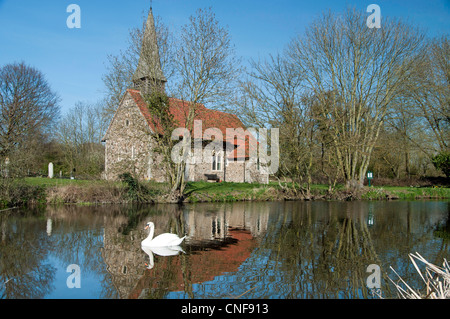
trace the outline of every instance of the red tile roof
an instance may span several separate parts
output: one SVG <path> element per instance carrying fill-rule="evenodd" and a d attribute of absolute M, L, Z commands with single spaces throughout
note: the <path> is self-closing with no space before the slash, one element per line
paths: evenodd
<path fill-rule="evenodd" d="M 226 132 L 227 128 L 232 129 L 242 128 L 245 132 L 246 129 L 243 124 L 236 115 L 206 108 L 203 104 L 198 104 L 196 108 L 196 113 L 194 120 L 202 120 L 202 134 L 209 128 L 217 128 L 222 132 L 224 141 L 229 142 L 236 146 L 241 146 L 245 147 L 245 157 L 249 158 L 249 150 L 252 145 L 249 142 L 249 138 L 256 143 L 253 136 L 247 137 L 243 134 L 237 132 L 236 136 L 227 136 Z M 191 104 L 189 102 L 173 98 L 169 98 L 169 109 L 175 120 L 177 125 L 184 128 Z M 151 128 L 154 131 L 161 131 L 160 126 L 155 130 L 154 123 L 152 120 L 152 116 L 142 96 L 138 90 L 127 89 L 128 93 L 130 94 Z M 240 158 L 239 149 L 235 148 L 234 152 L 228 158 Z"/>

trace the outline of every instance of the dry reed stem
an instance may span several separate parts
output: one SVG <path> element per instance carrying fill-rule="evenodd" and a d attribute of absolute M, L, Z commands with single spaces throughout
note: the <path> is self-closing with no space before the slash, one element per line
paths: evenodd
<path fill-rule="evenodd" d="M 398 282 L 394 282 L 391 278 L 389 278 L 396 288 L 400 295 L 404 299 L 450 299 L 450 267 L 448 261 L 444 258 L 443 267 L 439 267 L 429 262 L 422 256 L 416 252 L 416 254 L 409 254 L 409 257 L 415 268 L 426 285 L 426 293 L 424 294 L 417 292 L 408 285 L 392 267 L 391 268 L 399 279 L 399 282 L 403 284 L 407 289 L 403 288 Z M 425 264 L 426 268 L 425 274 L 423 274 L 417 264 L 417 260 Z"/>

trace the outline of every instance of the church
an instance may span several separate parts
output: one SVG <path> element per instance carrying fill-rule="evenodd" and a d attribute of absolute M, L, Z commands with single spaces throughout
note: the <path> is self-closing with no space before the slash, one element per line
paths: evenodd
<path fill-rule="evenodd" d="M 105 145 L 105 168 L 104 177 L 109 180 L 116 180 L 121 173 L 129 172 L 141 179 L 162 182 L 166 180 L 162 156 L 155 149 L 155 138 L 156 130 L 153 126 L 152 117 L 143 96 L 155 90 L 160 90 L 164 92 L 167 81 L 162 71 L 158 49 L 154 18 L 151 8 L 146 23 L 140 57 L 137 68 L 132 79 L 133 87 L 126 91 L 120 102 L 112 120 L 102 141 Z M 249 150 L 255 143 L 254 136 L 249 133 L 236 115 L 206 108 L 204 105 L 196 105 L 194 121 L 201 124 L 202 137 L 207 129 L 219 129 L 225 138 L 224 146 L 218 151 L 213 151 L 208 158 L 199 159 L 194 157 L 197 153 L 192 150 L 184 172 L 186 181 L 215 181 L 259 183 L 269 183 L 269 171 L 257 160 L 250 156 Z M 183 126 L 192 103 L 175 98 L 169 98 L 169 110 L 176 122 Z M 236 133 L 232 136 L 226 136 L 230 130 Z"/>

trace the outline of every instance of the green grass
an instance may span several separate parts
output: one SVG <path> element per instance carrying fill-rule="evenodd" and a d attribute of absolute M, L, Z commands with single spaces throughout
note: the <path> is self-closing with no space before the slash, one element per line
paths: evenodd
<path fill-rule="evenodd" d="M 366 193 L 362 195 L 362 199 L 369 199 L 373 200 L 380 199 L 385 199 L 387 195 L 393 198 L 404 200 L 425 199 L 429 198 L 440 199 L 450 199 L 450 188 L 438 187 L 409 187 L 387 186 L 383 187 L 377 186 L 375 187 L 371 187 Z"/>
<path fill-rule="evenodd" d="M 188 202 L 224 202 L 257 200 L 261 201 L 282 200 L 284 195 L 278 183 L 272 181 L 268 185 L 255 183 L 237 183 L 225 182 L 219 183 L 197 182 L 190 182 L 186 184 L 185 197 Z M 89 194 L 91 193 L 96 196 L 109 193 L 113 189 L 125 190 L 127 187 L 125 183 L 121 182 L 113 182 L 101 180 L 76 180 L 53 178 L 55 179 L 41 178 L 26 178 L 22 181 L 28 185 L 47 189 L 68 186 L 75 186 L 79 195 L 73 194 L 77 201 L 88 204 L 90 199 Z M 445 199 L 450 199 L 450 188 L 433 188 L 407 187 L 373 186 L 369 188 L 365 188 L 360 197 L 362 200 L 380 200 L 393 199 L 408 200 L 434 198 Z M 167 191 L 168 187 L 165 183 L 147 182 L 141 182 L 148 190 L 148 195 L 158 201 L 158 198 L 163 198 Z M 324 185 L 316 184 L 311 186 L 311 193 L 318 198 L 324 198 L 328 190 L 328 185 Z M 346 198 L 341 196 L 346 193 L 343 185 L 337 185 L 331 198 Z"/>
<path fill-rule="evenodd" d="M 225 182 L 219 183 L 197 182 L 188 182 L 186 188 L 186 192 L 187 194 L 195 192 L 214 193 L 228 193 L 234 191 L 247 191 L 261 186 L 261 184 L 237 183 Z"/>
<path fill-rule="evenodd" d="M 225 182 L 219 183 L 197 182 L 189 182 L 186 187 L 185 195 L 189 202 L 195 202 L 203 201 L 214 202 L 226 202 L 248 200 L 272 200 L 276 199 L 276 193 L 273 189 L 278 189 L 278 185 L 270 183 L 269 185 L 254 183 L 237 183 Z"/>

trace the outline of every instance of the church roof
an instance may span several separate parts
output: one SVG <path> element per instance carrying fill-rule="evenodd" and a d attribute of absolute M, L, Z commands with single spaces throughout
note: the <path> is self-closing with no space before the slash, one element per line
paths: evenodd
<path fill-rule="evenodd" d="M 195 120 L 201 120 L 203 132 L 209 128 L 219 128 L 224 136 L 227 128 L 244 128 L 244 126 L 236 115 L 206 108 L 203 104 L 198 104 L 196 108 L 196 113 Z M 179 127 L 185 127 L 185 122 L 191 105 L 189 102 L 174 98 L 169 98 L 169 106 L 170 112 L 173 116 Z M 154 128 L 152 118 L 146 103 L 141 95 L 139 90 L 135 90 L 129 89 L 128 91 L 144 116 L 147 120 L 153 131 L 157 131 L 161 128 Z"/>
<path fill-rule="evenodd" d="M 250 139 L 255 142 L 253 135 L 245 136 L 245 133 L 237 131 L 235 136 L 227 136 L 227 128 L 232 129 L 237 129 L 242 128 L 244 132 L 246 128 L 236 115 L 206 108 L 203 104 L 198 104 L 196 108 L 196 113 L 194 120 L 202 120 L 202 133 L 211 128 L 217 128 L 222 132 L 224 140 L 225 141 L 237 147 L 243 146 L 245 150 L 245 157 L 249 158 L 249 149 L 252 145 L 249 142 Z M 178 127 L 185 127 L 186 119 L 191 105 L 189 102 L 174 98 L 169 98 L 169 109 L 174 118 Z M 152 131 L 156 132 L 162 129 L 159 127 L 154 128 L 154 121 L 152 121 L 152 116 L 139 90 L 128 89 L 127 91 L 131 96 L 142 114 L 147 121 Z M 241 157 L 238 148 L 236 148 L 233 153 L 228 156 L 232 158 L 237 158 Z"/>
<path fill-rule="evenodd" d="M 152 9 L 150 9 L 148 16 L 144 33 L 142 46 L 138 66 L 133 76 L 132 80 L 135 82 L 141 79 L 145 78 L 167 82 L 167 80 L 164 75 L 162 71 L 160 60 L 159 52 L 158 48 L 157 37 Z"/>

